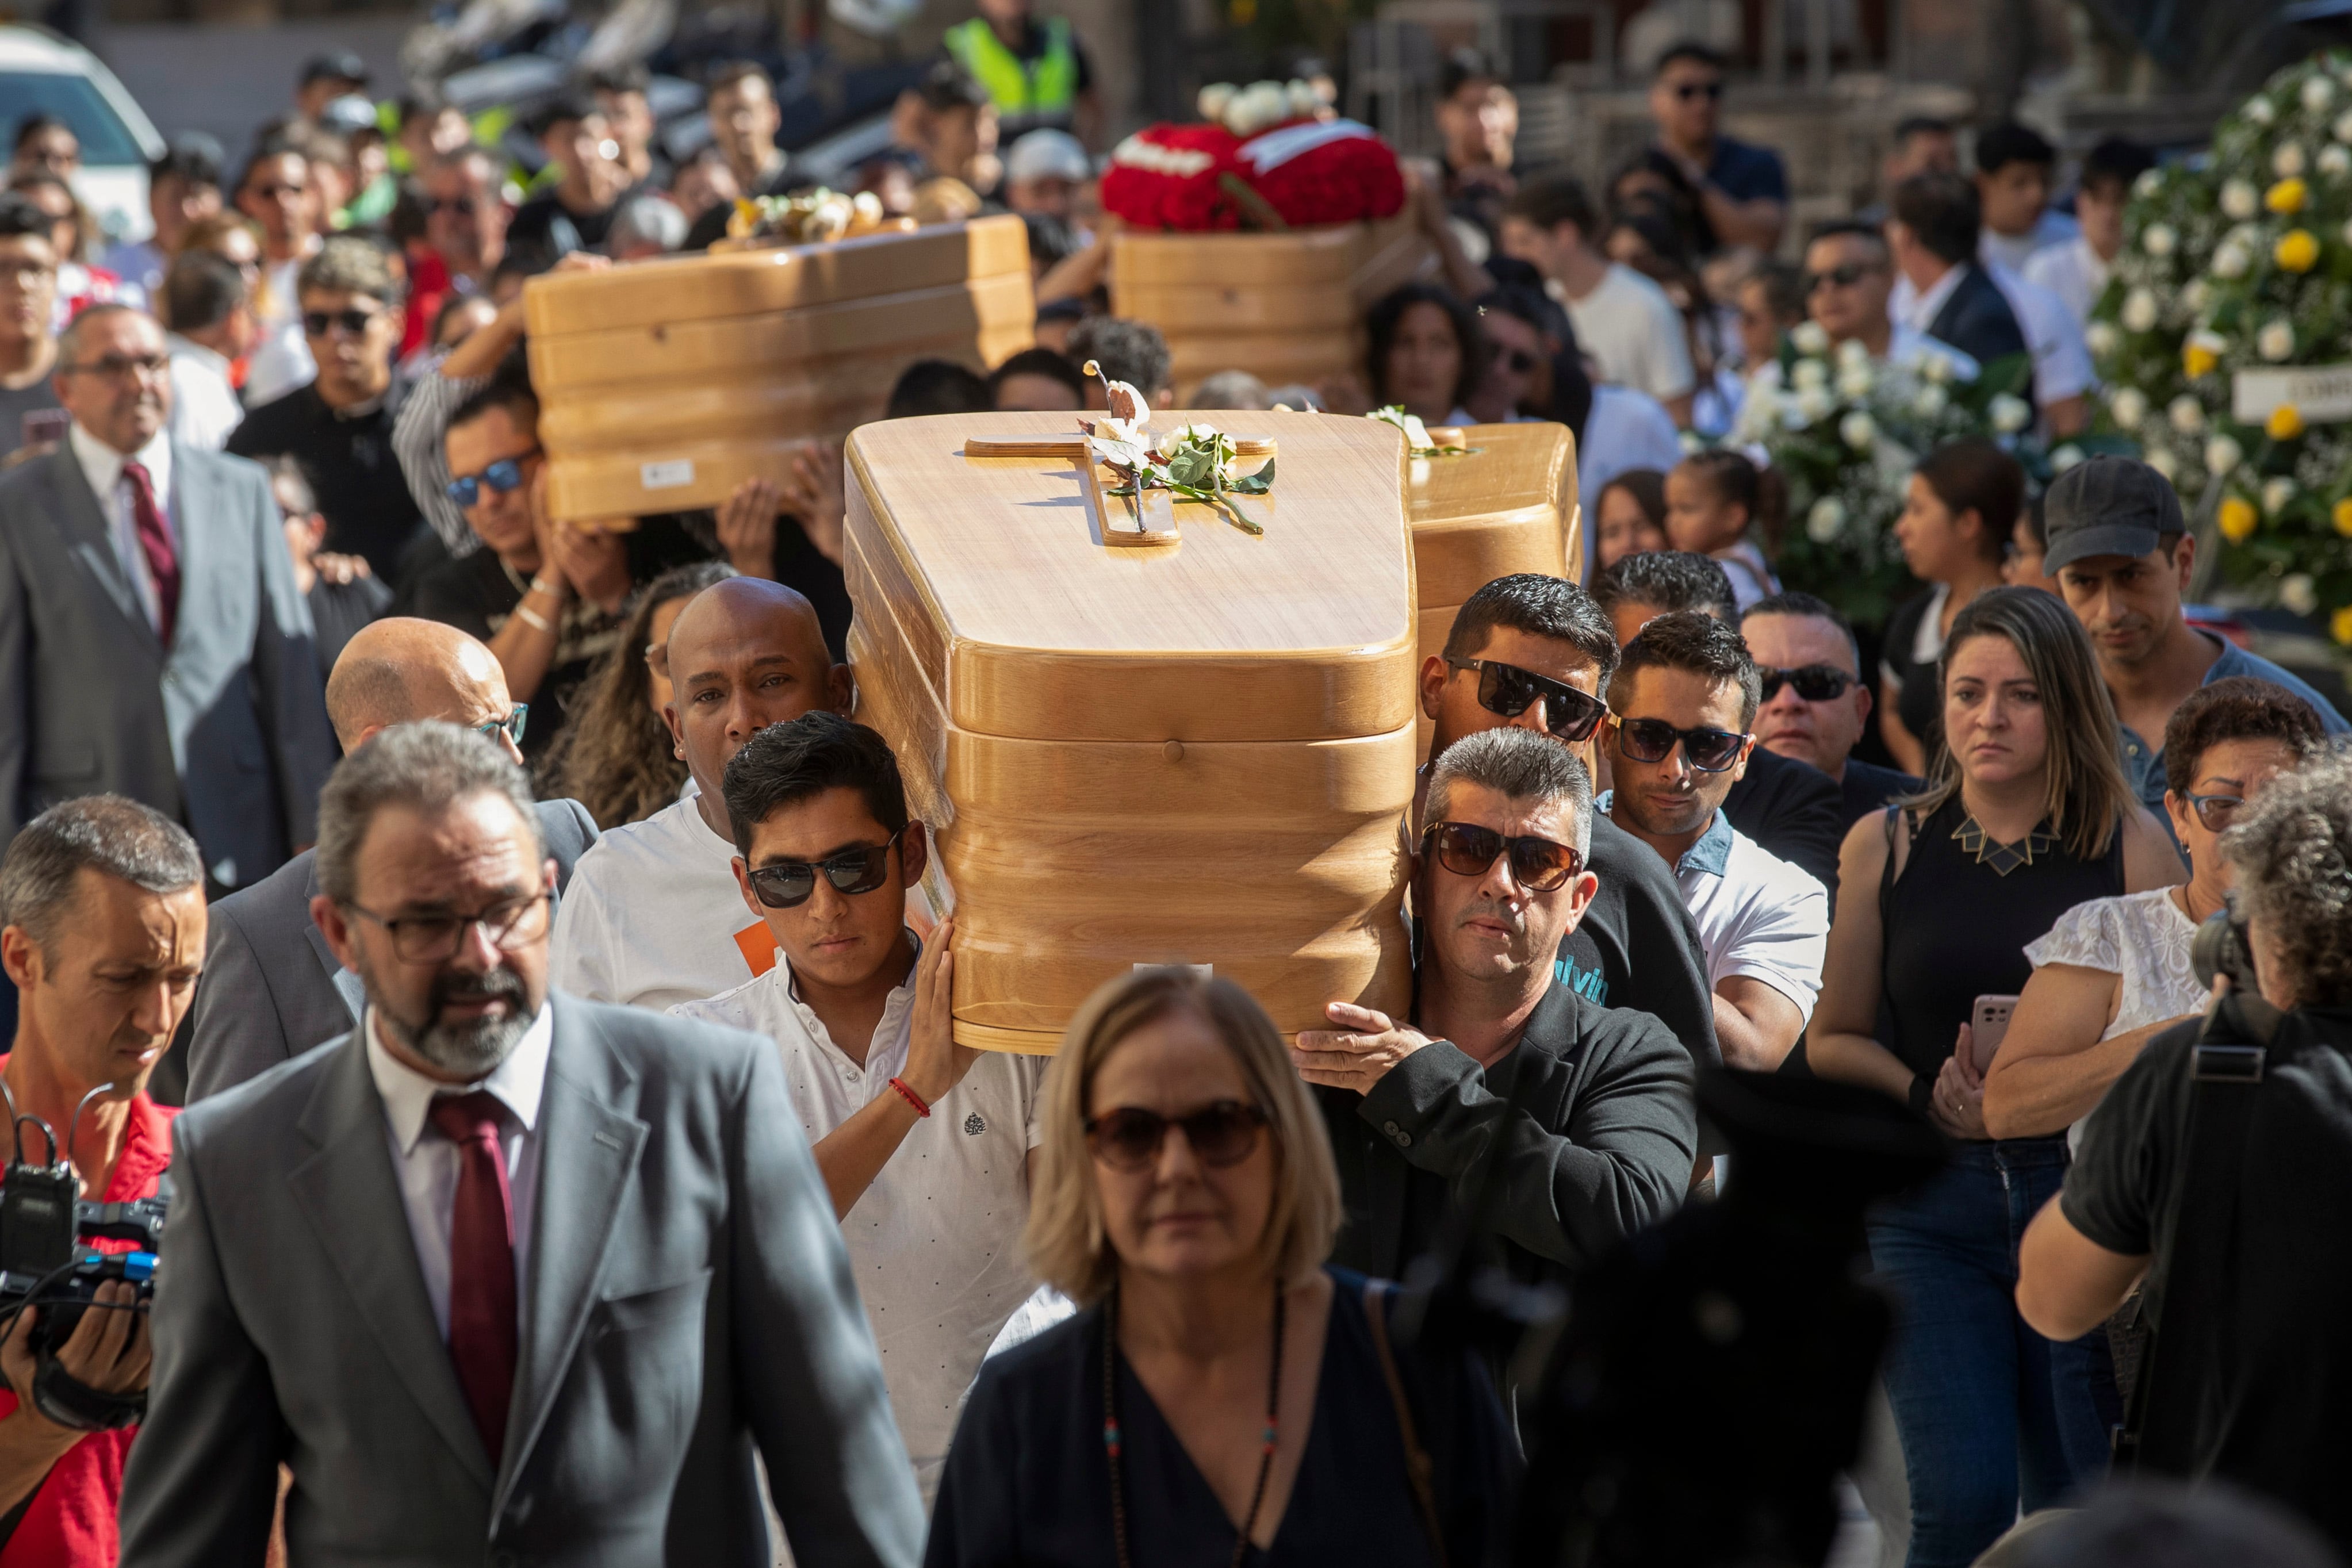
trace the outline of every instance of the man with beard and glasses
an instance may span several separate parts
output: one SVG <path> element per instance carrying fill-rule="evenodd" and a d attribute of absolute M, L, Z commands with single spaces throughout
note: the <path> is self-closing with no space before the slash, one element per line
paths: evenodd
<path fill-rule="evenodd" d="M 1331 1260 L 1377 1277 L 1396 1278 L 1442 1238 L 1450 1211 L 1469 1206 L 1479 1249 L 1523 1281 L 1559 1280 L 1675 1210 L 1688 1187 L 1698 1145 L 1691 1052 L 1652 1016 L 1599 1006 L 1557 977 L 1556 956 L 1592 903 L 1597 881 L 1585 865 L 1596 826 L 1588 771 L 1569 747 L 1528 728 L 1507 726 L 1467 736 L 1443 752 L 1430 768 L 1424 817 L 1412 862 L 1417 953 L 1415 1012 L 1410 1021 L 1338 1001 L 1328 1009 L 1334 1030 L 1301 1032 L 1292 1056 L 1325 1113 L 1348 1214 Z"/>
<path fill-rule="evenodd" d="M 205 977 L 197 988 L 190 1040 L 164 1064 L 189 1104 L 232 1087 L 353 1028 L 364 1005 L 361 977 L 344 967 L 310 913 L 321 888 L 314 852 L 306 852 L 261 882 L 214 904 Z M 511 701 L 500 667 L 487 647 L 460 630 L 420 619 L 395 617 L 373 622 L 348 642 L 327 682 L 327 709 L 344 753 L 353 753 L 393 726 L 436 719 L 478 730 L 520 761 L 517 738 L 533 716 L 526 706 Z M 542 800 L 535 809 L 542 841 L 556 865 L 559 898 L 578 859 L 599 837 L 593 821 L 578 800 Z"/>
<path fill-rule="evenodd" d="M 145 1086 L 190 999 L 203 952 L 206 922 L 202 859 L 187 832 L 154 810 L 117 796 L 89 796 L 52 808 L 17 834 L 0 864 L 0 960 L 21 992 L 22 1013 L 0 1071 L 13 1111 L 54 1127 L 60 1143 L 45 1154 L 34 1128 L 26 1155 L 69 1162 L 84 1199 L 118 1203 L 156 1197 L 171 1156 L 170 1113 L 152 1102 Z M 89 1431 L 55 1420 L 34 1396 L 35 1364 L 28 1343 L 37 1313 L 22 1314 L 0 1342 L 0 1510 L 12 1531 L 0 1540 L 0 1568 L 111 1568 L 118 1552 L 116 1517 L 122 1467 L 134 1430 Z M 121 1281 L 101 1284 L 96 1300 L 108 1310 L 87 1312 L 59 1351 L 58 1364 L 83 1385 L 109 1395 L 131 1395 L 147 1386 L 151 1342 L 145 1317 L 131 1312 L 132 1287 Z"/>
<path fill-rule="evenodd" d="M 554 879 L 521 770 L 495 741 L 450 724 L 395 727 L 343 760 L 321 797 L 317 922 L 366 990 L 364 1022 L 347 1036 L 181 1115 L 175 1126 L 174 1197 L 152 1317 L 156 1360 L 145 1429 L 123 1483 L 123 1564 L 262 1562 L 286 1466 L 285 1553 L 290 1562 L 770 1564 L 754 1448 L 797 1560 L 912 1568 L 924 1522 L 825 1186 L 796 1125 L 773 1045 L 754 1035 L 550 993 L 547 906 Z"/>

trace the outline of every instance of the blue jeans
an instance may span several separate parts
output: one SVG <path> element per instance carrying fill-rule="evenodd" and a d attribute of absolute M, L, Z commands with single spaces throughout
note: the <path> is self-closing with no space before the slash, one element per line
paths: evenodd
<path fill-rule="evenodd" d="M 2014 1307 L 2018 1245 L 2031 1218 L 2061 1187 L 2069 1155 L 2062 1136 L 1962 1144 L 1945 1170 L 1917 1190 L 1873 1210 L 1868 1233 L 1874 1271 L 1895 1295 L 1897 1321 L 1883 1373 L 1901 1437 L 1914 1515 L 1908 1568 L 1965 1568 L 2024 1512 L 2055 1504 L 2074 1488 L 2100 1480 L 2109 1461 L 2109 1429 L 2121 1415 L 2103 1328 L 2069 1343 L 2047 1341 L 2024 1323 Z"/>

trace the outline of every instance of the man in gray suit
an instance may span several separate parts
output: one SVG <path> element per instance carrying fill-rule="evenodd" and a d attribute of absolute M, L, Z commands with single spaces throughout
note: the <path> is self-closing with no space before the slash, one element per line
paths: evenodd
<path fill-rule="evenodd" d="M 156 1354 L 146 1418 L 128 1466 L 121 1510 L 123 1568 L 260 1564 L 268 1543 L 281 1462 L 292 1470 L 283 1514 L 289 1563 L 458 1563 L 766 1568 L 772 1561 L 752 1458 L 755 1444 L 797 1561 L 831 1567 L 915 1563 L 924 1521 L 826 1191 L 790 1106 L 773 1045 L 757 1036 L 549 993 L 545 942 L 551 881 L 522 772 L 484 737 L 431 722 L 395 727 L 341 763 L 321 800 L 318 922 L 368 997 L 362 1028 L 185 1113 L 175 1122 L 174 1193 L 151 1322 Z"/>
<path fill-rule="evenodd" d="M 296 584 L 266 473 L 250 462 L 184 447 L 168 437 L 169 362 L 161 329 L 142 311 L 102 304 L 84 310 L 61 338 L 55 387 L 72 421 L 58 449 L 0 476 L 0 847 L 50 803 L 88 793 L 120 792 L 188 825 L 215 885 L 232 889 L 260 879 L 313 839 L 316 795 L 333 759 L 306 608 Z"/>
<path fill-rule="evenodd" d="M 259 883 L 214 904 L 205 967 L 195 996 L 189 1043 L 159 1069 L 157 1092 L 170 1103 L 189 1103 L 234 1086 L 355 1027 L 364 1000 L 360 977 L 341 964 L 310 915 L 320 890 L 314 852 L 305 852 Z M 346 645 L 328 680 L 327 706 L 338 742 L 350 754 L 389 726 L 436 718 L 485 732 L 520 764 L 520 738 L 529 710 L 512 701 L 500 665 L 484 644 L 458 629 L 415 618 L 390 618 L 371 623 Z M 576 800 L 556 799 L 536 807 L 542 843 L 556 864 L 559 896 L 579 856 L 599 838 L 593 821 Z"/>

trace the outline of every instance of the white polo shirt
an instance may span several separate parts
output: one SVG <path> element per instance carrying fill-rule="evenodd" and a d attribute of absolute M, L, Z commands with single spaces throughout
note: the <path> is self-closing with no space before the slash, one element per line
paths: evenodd
<path fill-rule="evenodd" d="M 1821 987 L 1830 921 L 1828 899 L 1822 884 L 1810 873 L 1768 852 L 1734 828 L 1719 810 L 1709 826 L 1675 867 L 1675 874 L 1705 949 L 1710 990 L 1726 978 L 1744 975 L 1762 981 L 1792 1001 L 1808 1023 Z M 1603 794 L 1595 804 L 1608 813 L 1614 791 Z"/>
<path fill-rule="evenodd" d="M 731 870 L 736 847 L 705 822 L 692 793 L 650 817 L 607 831 L 578 861 L 558 910 L 550 942 L 551 983 L 562 990 L 596 1000 L 659 1009 L 730 990 L 768 969 L 774 960 L 774 944 L 764 924 L 746 907 Z"/>
<path fill-rule="evenodd" d="M 843 1221 L 843 1235 L 880 1354 L 893 1410 L 927 1503 L 934 1495 L 963 1396 L 993 1339 L 1035 1286 L 1021 1256 L 1020 1235 L 1028 1215 L 1025 1155 L 1041 1141 L 1037 1120 L 1045 1058 L 986 1051 L 958 1085 L 916 1124 Z M 672 1007 L 670 1012 L 768 1035 L 780 1046 L 791 1101 L 813 1145 L 877 1096 L 895 1093 L 888 1082 L 906 1068 L 914 1002 L 912 978 L 891 993 L 862 1069 L 834 1043 L 820 1018 L 798 998 L 782 956 L 768 973 L 723 994 Z"/>

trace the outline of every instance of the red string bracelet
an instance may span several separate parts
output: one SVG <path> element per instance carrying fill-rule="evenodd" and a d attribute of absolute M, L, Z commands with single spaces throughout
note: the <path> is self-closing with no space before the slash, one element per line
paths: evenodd
<path fill-rule="evenodd" d="M 899 1093 L 916 1111 L 920 1118 L 928 1118 L 932 1114 L 929 1105 L 899 1078 L 894 1077 L 889 1082 L 889 1086 Z"/>

